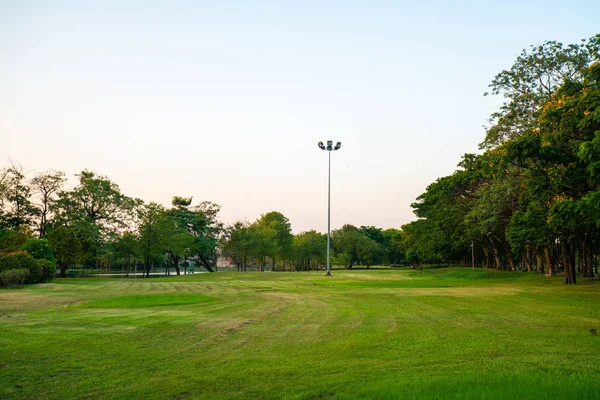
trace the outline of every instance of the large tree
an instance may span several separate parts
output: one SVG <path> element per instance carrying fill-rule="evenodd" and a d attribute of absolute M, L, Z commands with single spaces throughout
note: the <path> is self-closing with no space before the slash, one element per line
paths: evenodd
<path fill-rule="evenodd" d="M 47 232 L 48 217 L 52 203 L 56 200 L 55 196 L 62 188 L 66 180 L 64 172 L 50 170 L 36 175 L 30 182 L 33 190 L 33 194 L 37 196 L 38 200 L 37 206 L 39 210 L 40 220 L 38 227 L 39 237 L 42 238 Z"/>
<path fill-rule="evenodd" d="M 22 165 L 13 162 L 10 166 L 4 169 L 0 174 L 0 202 L 1 206 L 0 219 L 0 228 L 10 229 L 16 231 L 20 229 L 30 229 L 33 225 L 33 221 L 38 211 L 31 201 L 31 187 L 27 181 L 25 169 Z"/>
<path fill-rule="evenodd" d="M 296 260 L 296 270 L 308 270 L 315 269 L 327 262 L 326 261 L 327 235 L 311 230 L 294 236 L 294 252 Z"/>
<path fill-rule="evenodd" d="M 85 170 L 78 174 L 79 184 L 69 191 L 60 191 L 58 200 L 55 204 L 55 224 L 69 226 L 82 242 L 86 262 L 90 264 L 97 263 L 102 246 L 107 243 L 110 235 L 114 234 L 127 227 L 127 221 L 131 218 L 132 210 L 140 203 L 124 195 L 117 184 L 105 177 L 89 171 Z"/>
<path fill-rule="evenodd" d="M 292 253 L 293 237 L 291 230 L 291 225 L 288 218 L 279 212 L 273 211 L 262 215 L 256 222 L 255 230 L 258 234 L 263 236 L 263 240 L 264 256 L 270 257 L 272 262 L 271 269 L 276 271 L 276 261 L 290 257 Z"/>
<path fill-rule="evenodd" d="M 538 120 L 541 104 L 548 101 L 560 86 L 567 80 L 579 80 L 582 76 L 583 72 L 592 62 L 600 60 L 600 33 L 587 40 L 583 40 L 578 44 L 565 45 L 555 41 L 547 41 L 539 45 L 533 45 L 527 50 L 523 50 L 509 70 L 504 70 L 495 77 L 490 85 L 491 94 L 504 96 L 505 100 L 499 111 L 492 114 L 485 139 L 481 146 L 483 148 L 493 148 L 509 140 L 520 136 L 530 130 L 535 128 Z"/>
<path fill-rule="evenodd" d="M 80 262 L 83 254 L 82 249 L 82 245 L 80 240 L 72 229 L 64 226 L 58 226 L 52 231 L 48 233 L 47 238 L 52 248 L 53 253 L 56 259 L 56 262 L 61 271 L 59 276 L 63 277 L 65 276 L 66 270 L 69 265 L 74 265 Z"/>

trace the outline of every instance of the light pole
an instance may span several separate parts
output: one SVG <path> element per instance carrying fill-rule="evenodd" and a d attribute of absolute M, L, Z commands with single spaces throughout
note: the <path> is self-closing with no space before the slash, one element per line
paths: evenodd
<path fill-rule="evenodd" d="M 335 147 L 333 147 L 333 141 L 329 140 L 328 139 L 326 147 L 322 142 L 317 143 L 320 149 L 328 151 L 329 160 L 328 173 L 328 220 L 327 243 L 327 271 L 326 276 L 331 276 L 330 269 L 331 271 L 330 258 L 330 194 L 331 172 L 331 152 L 337 150 L 341 149 L 341 142 L 336 143 Z"/>

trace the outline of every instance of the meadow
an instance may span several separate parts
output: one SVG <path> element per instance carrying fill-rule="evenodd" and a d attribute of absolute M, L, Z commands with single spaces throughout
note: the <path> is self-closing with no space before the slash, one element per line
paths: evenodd
<path fill-rule="evenodd" d="M 221 273 L 162 278 L 67 278 L 21 288 L 0 290 L 0 398 L 7 399 L 360 399 L 525 399 L 600 399 L 600 337 L 589 330 L 600 327 L 600 282 L 582 279 L 577 285 L 564 286 L 562 277 L 456 268 L 425 271 L 398 269 L 336 271 L 327 279 L 322 272 L 282 273 Z"/>

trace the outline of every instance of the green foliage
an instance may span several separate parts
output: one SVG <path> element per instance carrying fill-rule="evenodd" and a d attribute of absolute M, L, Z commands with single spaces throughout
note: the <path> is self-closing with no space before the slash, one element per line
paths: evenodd
<path fill-rule="evenodd" d="M 122 194 L 118 185 L 107 178 L 90 171 L 85 170 L 78 174 L 79 184 L 71 190 L 60 192 L 55 207 L 56 212 L 55 221 L 56 225 L 68 226 L 81 243 L 81 249 L 83 260 L 88 264 L 93 264 L 97 262 L 103 246 L 107 241 L 110 235 L 114 234 L 127 225 L 134 213 L 135 208 L 139 202 Z"/>
<path fill-rule="evenodd" d="M 43 259 L 48 260 L 54 263 L 56 261 L 49 242 L 47 239 L 29 239 L 21 245 L 21 250 L 25 250 L 30 254 L 36 259 Z"/>
<path fill-rule="evenodd" d="M 29 284 L 43 282 L 53 279 L 55 271 L 55 269 L 50 261 L 46 260 L 36 260 L 30 254 L 25 251 L 19 251 L 10 253 L 0 254 L 0 272 L 5 272 L 22 269 L 27 271 L 27 276 L 24 282 Z M 7 276 L 21 276 L 20 274 L 12 275 Z"/>
<path fill-rule="evenodd" d="M 541 105 L 550 99 L 560 86 L 566 81 L 573 81 L 582 79 L 585 69 L 594 61 L 599 61 L 600 33 L 587 40 L 583 40 L 580 44 L 564 45 L 555 41 L 547 41 L 537 46 L 531 46 L 529 50 L 523 50 L 516 60 L 510 70 L 504 70 L 496 76 L 490 85 L 491 93 L 495 95 L 503 95 L 506 100 L 498 112 L 492 114 L 485 141 L 481 144 L 481 148 L 492 148 L 517 137 L 534 128 L 537 122 Z"/>
<path fill-rule="evenodd" d="M 331 235 L 332 244 L 336 254 L 336 260 L 350 270 L 355 265 L 362 264 L 368 267 L 378 263 L 383 253 L 382 245 L 369 237 L 369 234 L 380 239 L 383 243 L 384 239 L 383 232 L 373 227 L 363 227 L 360 229 L 348 224 L 339 229 L 332 232 Z"/>
<path fill-rule="evenodd" d="M 51 170 L 37 174 L 31 181 L 32 191 L 39 197 L 40 204 L 38 204 L 40 219 L 38 227 L 40 238 L 46 234 L 48 229 L 48 217 L 51 212 L 51 208 L 54 204 L 56 200 L 55 196 L 60 190 L 66 180 L 64 172 L 56 171 Z"/>
<path fill-rule="evenodd" d="M 259 245 L 260 251 L 259 256 L 268 257 L 272 259 L 271 269 L 276 270 L 276 259 L 288 258 L 292 253 L 293 236 L 291 233 L 291 225 L 287 217 L 279 212 L 274 211 L 261 215 L 254 225 L 254 230 L 262 237 Z"/>
<path fill-rule="evenodd" d="M 21 286 L 28 280 L 30 273 L 28 269 L 22 268 L 18 268 L 16 269 L 12 269 L 0 271 L 0 286 L 6 287 L 10 287 Z"/>
<path fill-rule="evenodd" d="M 28 230 L 33 224 L 33 220 L 38 214 L 38 210 L 33 204 L 31 200 L 32 191 L 30 186 L 26 179 L 25 171 L 23 166 L 15 163 L 11 163 L 10 167 L 0 170 L 0 229 L 7 229 L 15 231 L 19 231 Z"/>
<path fill-rule="evenodd" d="M 65 276 L 66 267 L 70 265 L 76 264 L 82 259 L 83 252 L 81 240 L 75 235 L 73 229 L 63 226 L 59 226 L 52 231 L 48 233 L 47 238 L 53 250 L 56 259 L 56 263 L 61 267 L 61 276 Z"/>
<path fill-rule="evenodd" d="M 22 231 L 0 230 L 0 251 L 9 252 L 15 252 L 21 249 L 21 247 L 30 237 L 27 233 Z"/>
<path fill-rule="evenodd" d="M 296 267 L 297 270 L 306 270 L 317 269 L 327 263 L 326 259 L 327 239 L 326 235 L 315 231 L 311 230 L 294 236 L 294 252 L 297 260 Z"/>
<path fill-rule="evenodd" d="M 26 283 L 30 284 L 34 283 L 38 283 L 43 281 L 43 268 L 39 264 L 32 255 L 24 251 L 20 251 L 15 253 L 14 254 L 19 262 L 20 268 L 28 269 L 29 273 Z"/>
<path fill-rule="evenodd" d="M 37 259 L 36 261 L 38 265 L 42 270 L 42 275 L 41 282 L 49 282 L 53 280 L 55 278 L 56 274 L 56 266 L 54 262 L 49 260 L 43 259 Z"/>
<path fill-rule="evenodd" d="M 8 253 L 6 254 L 0 254 L 0 272 L 21 268 L 21 264 L 20 260 L 15 253 Z"/>
<path fill-rule="evenodd" d="M 550 275 L 563 271 L 566 283 L 575 283 L 577 273 L 590 277 L 594 276 L 594 257 L 599 253 L 600 184 L 600 34 L 579 44 L 565 46 L 556 42 L 546 42 L 521 53 L 511 69 L 498 74 L 491 84 L 493 94 L 502 94 L 507 101 L 491 119 L 492 125 L 482 146 L 486 151 L 480 155 L 466 155 L 459 165 L 462 169 L 431 184 L 412 206 L 421 219 L 403 227 L 405 255 L 415 263 L 472 261 L 473 253 L 483 266 L 501 269 L 529 269 L 534 262 L 539 273 L 545 268 Z"/>

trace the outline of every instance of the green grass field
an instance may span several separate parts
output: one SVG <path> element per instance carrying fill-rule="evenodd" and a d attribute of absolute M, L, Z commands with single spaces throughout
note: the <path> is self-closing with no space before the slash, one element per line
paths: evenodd
<path fill-rule="evenodd" d="M 223 273 L 151 279 L 84 278 L 60 279 L 48 284 L 0 291 L 0 398 L 212 399 L 267 398 L 298 399 L 483 399 L 600 399 L 600 336 L 591 335 L 590 328 L 600 328 L 600 282 L 588 280 L 567 288 L 561 279 L 529 274 L 461 269 L 418 271 L 380 269 L 368 271 L 336 271 L 329 279 L 321 273 Z"/>

